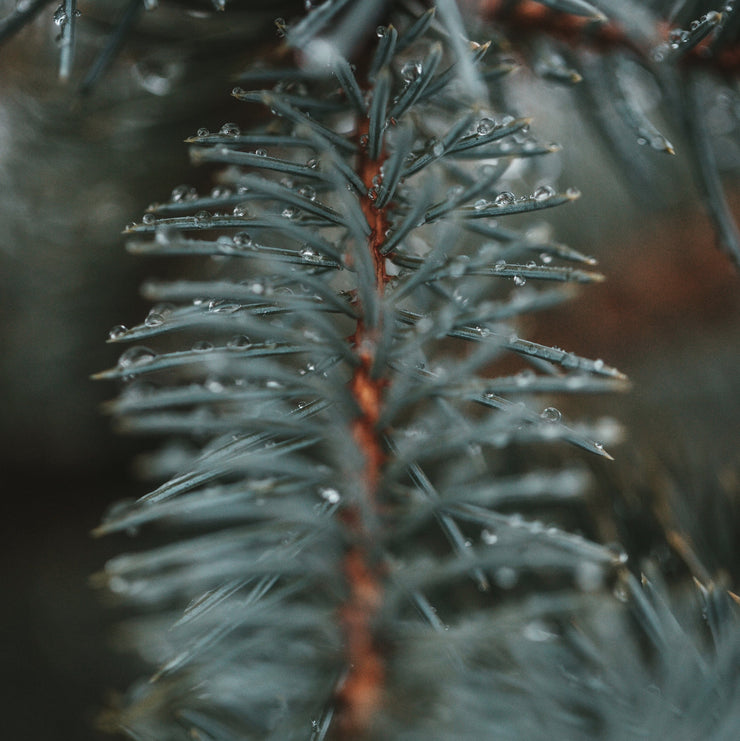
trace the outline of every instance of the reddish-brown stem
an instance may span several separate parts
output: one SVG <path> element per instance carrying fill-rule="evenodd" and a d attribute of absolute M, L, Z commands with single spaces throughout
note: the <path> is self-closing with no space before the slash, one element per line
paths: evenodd
<path fill-rule="evenodd" d="M 339 514 L 352 542 L 343 558 L 343 569 L 349 592 L 347 599 L 338 612 L 343 631 L 348 671 L 335 695 L 336 712 L 332 728 L 333 739 L 359 739 L 366 735 L 381 705 L 386 673 L 385 661 L 375 634 L 374 624 L 383 600 L 383 566 L 373 554 L 372 539 L 362 512 L 378 512 L 378 491 L 385 455 L 377 425 L 380 416 L 387 379 L 373 376 L 372 371 L 378 328 L 368 328 L 361 318 L 351 339 L 356 347 L 359 363 L 348 385 L 359 411 L 352 425 L 353 438 L 364 459 L 362 478 L 364 502 L 347 504 Z M 377 293 L 382 296 L 388 277 L 385 267 L 385 259 L 380 251 L 388 224 L 386 210 L 374 206 L 377 181 L 381 176 L 382 158 L 372 161 L 364 152 L 360 157 L 358 170 L 367 190 L 361 197 L 361 207 L 370 229 L 367 246 L 373 261 Z M 367 121 L 358 133 L 358 139 L 367 134 Z"/>

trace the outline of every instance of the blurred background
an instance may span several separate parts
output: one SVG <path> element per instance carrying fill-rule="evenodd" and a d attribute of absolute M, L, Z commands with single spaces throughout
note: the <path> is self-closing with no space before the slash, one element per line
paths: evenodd
<path fill-rule="evenodd" d="M 93 539 L 89 533 L 112 502 L 144 494 L 145 486 L 132 475 L 132 460 L 153 442 L 116 437 L 99 407 L 116 389 L 89 380 L 90 374 L 116 363 L 118 350 L 104 344 L 112 325 L 137 323 L 146 312 L 137 290 L 142 280 L 164 268 L 125 254 L 120 230 L 179 183 L 197 184 L 205 175 L 191 168 L 183 140 L 201 126 L 218 129 L 225 120 L 246 124 L 244 110 L 228 94 L 241 67 L 275 47 L 275 15 L 296 16 L 302 2 L 243 3 L 224 14 L 194 0 L 143 12 L 113 65 L 86 96 L 76 91 L 126 6 L 116 2 L 81 3 L 74 76 L 66 85 L 57 80 L 59 27 L 52 20 L 54 4 L 45 6 L 35 21 L 0 46 L 0 457 L 3 607 L 0 611 L 0 713 L 7 738 L 76 741 L 101 738 L 93 723 L 109 692 L 124 689 L 140 672 L 133 658 L 113 650 L 115 622 L 121 617 L 89 583 L 108 558 L 131 545 L 126 538 Z M 614 364 L 631 377 L 635 391 L 620 397 L 570 401 L 566 412 L 591 418 L 610 414 L 625 425 L 628 440 L 615 451 L 616 463 L 593 466 L 599 480 L 604 538 L 623 541 L 634 556 L 670 559 L 665 531 L 671 527 L 686 534 L 705 569 L 737 588 L 740 523 L 738 461 L 740 437 L 740 285 L 729 258 L 716 248 L 713 228 L 701 203 L 680 129 L 668 118 L 660 124 L 678 152 L 674 157 L 634 142 L 634 168 L 626 167 L 603 144 L 603 132 L 591 120 L 588 103 L 570 86 L 542 79 L 524 66 L 501 87 L 494 111 L 534 116 L 533 134 L 564 146 L 540 176 L 565 187 L 578 186 L 584 197 L 547 219 L 557 239 L 598 258 L 606 283 L 588 288 L 566 306 L 532 319 L 521 335 Z M 710 89 L 716 136 L 736 138 L 736 101 Z M 740 197 L 732 182 L 735 150 L 724 144 L 723 174 L 732 210 L 740 217 Z M 16 8 L 15 0 L 0 1 L 0 22 Z M 636 84 L 647 102 L 657 95 L 648 82 Z"/>
<path fill-rule="evenodd" d="M 234 75 L 249 59 L 276 45 L 274 18 L 280 6 L 295 14 L 301 3 L 243 3 L 228 14 L 214 12 L 211 2 L 176 3 L 153 12 L 138 12 L 135 32 L 130 34 L 112 65 L 86 95 L 77 90 L 130 3 L 112 2 L 81 3 L 73 76 L 66 84 L 58 79 L 59 53 L 53 3 L 45 5 L 34 22 L 0 45 L 0 389 L 0 484 L 3 506 L 0 570 L 3 598 L 0 613 L 0 709 L 7 738 L 65 741 L 101 738 L 93 723 L 112 690 L 123 690 L 140 671 L 133 658 L 113 650 L 115 623 L 123 616 L 105 604 L 104 596 L 89 583 L 110 556 L 131 546 L 124 538 L 93 539 L 90 533 L 111 503 L 143 494 L 146 487 L 131 474 L 135 453 L 152 448 L 152 442 L 117 436 L 99 406 L 117 392 L 111 385 L 90 381 L 90 374 L 115 364 L 120 352 L 104 343 L 112 325 L 137 322 L 146 312 L 137 287 L 157 267 L 126 255 L 121 232 L 126 223 L 140 218 L 149 201 L 168 198 L 172 188 L 182 182 L 199 184 L 183 140 L 202 126 L 217 128 L 226 120 L 243 120 L 244 114 L 230 96 Z M 15 0 L 0 3 L 0 22 L 15 10 Z"/>

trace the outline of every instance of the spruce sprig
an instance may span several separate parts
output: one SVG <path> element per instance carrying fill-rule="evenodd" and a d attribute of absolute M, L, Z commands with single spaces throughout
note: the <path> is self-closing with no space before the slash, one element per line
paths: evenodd
<path fill-rule="evenodd" d="M 580 470 L 512 468 L 508 451 L 563 440 L 608 458 L 590 428 L 566 423 L 556 408 L 535 409 L 518 400 L 524 394 L 623 389 L 625 376 L 605 364 L 519 338 L 508 323 L 523 313 L 561 301 L 570 291 L 531 288 L 538 281 L 599 282 L 589 258 L 546 238 L 499 226 L 498 218 L 561 206 L 578 195 L 543 185 L 523 196 L 508 192 L 503 180 L 511 162 L 544 151 L 528 133 L 529 121 L 492 114 L 456 71 L 483 66 L 488 46 L 470 43 L 463 61 L 442 34 L 424 34 L 431 12 L 402 32 L 381 26 L 376 55 L 364 73 L 325 47 L 311 74 L 266 90 L 234 89 L 234 98 L 271 109 L 271 123 L 246 134 L 229 122 L 217 134 L 202 130 L 191 141 L 196 162 L 221 164 L 217 186 L 207 195 L 181 185 L 127 229 L 133 252 L 198 260 L 198 279 L 149 282 L 144 292 L 157 303 L 140 326 L 113 328 L 111 342 L 147 342 L 124 351 L 116 367 L 98 375 L 126 384 L 112 407 L 124 429 L 190 438 L 199 448 L 190 463 L 139 501 L 116 506 L 99 528 L 100 533 L 165 524 L 171 541 L 151 550 L 119 556 L 105 566 L 109 588 L 144 609 L 131 628 L 135 643 L 159 668 L 151 683 L 134 689 L 118 723 L 135 738 L 299 739 L 422 738 L 432 723 L 435 738 L 472 738 L 480 718 L 463 724 L 447 703 L 483 674 L 461 671 L 454 644 L 517 584 L 542 590 L 537 610 L 557 608 L 559 589 L 597 591 L 623 559 L 612 550 L 514 513 L 537 502 L 556 507 L 582 495 L 588 483 Z M 167 449 L 150 461 L 157 473 L 174 467 Z M 514 356 L 519 370 L 495 376 L 490 369 Z"/>

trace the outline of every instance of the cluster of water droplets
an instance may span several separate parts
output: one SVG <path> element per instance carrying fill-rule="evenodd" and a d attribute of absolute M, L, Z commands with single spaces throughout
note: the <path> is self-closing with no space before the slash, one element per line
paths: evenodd
<path fill-rule="evenodd" d="M 548 185 L 541 185 L 531 194 L 516 196 L 512 191 L 503 191 L 498 193 L 492 201 L 485 198 L 478 199 L 473 205 L 474 211 L 481 211 L 492 208 L 504 208 L 518 203 L 531 202 L 543 203 L 555 197 L 557 193 L 553 187 Z M 578 191 L 570 187 L 565 194 L 570 198 L 574 198 L 578 196 Z"/>
<path fill-rule="evenodd" d="M 64 3 L 61 3 L 55 10 L 52 17 L 55 25 L 59 27 L 61 32 L 71 20 Z M 76 18 L 80 17 L 81 13 L 76 7 L 72 15 Z"/>
<path fill-rule="evenodd" d="M 668 40 L 670 49 L 678 50 L 682 44 L 686 43 L 689 39 L 690 35 L 688 31 L 681 29 L 674 29 L 669 32 Z"/>
<path fill-rule="evenodd" d="M 378 173 L 374 175 L 371 181 L 371 186 L 366 193 L 367 197 L 371 202 L 375 202 L 378 199 L 379 191 L 382 185 L 384 176 L 384 169 L 382 166 Z"/>
<path fill-rule="evenodd" d="M 180 203 L 195 200 L 198 198 L 198 193 L 195 187 L 185 184 L 181 184 L 172 189 L 170 196 L 170 203 Z"/>
<path fill-rule="evenodd" d="M 714 27 L 719 25 L 721 21 L 721 13 L 713 10 L 690 22 L 688 29 L 674 28 L 668 34 L 667 42 L 661 44 L 654 49 L 652 55 L 653 59 L 657 62 L 661 62 L 670 56 L 671 52 L 678 52 L 684 47 L 689 47 L 698 42 L 693 38 L 693 33 L 702 26 L 709 24 Z M 732 3 L 725 7 L 725 12 L 732 9 Z"/>

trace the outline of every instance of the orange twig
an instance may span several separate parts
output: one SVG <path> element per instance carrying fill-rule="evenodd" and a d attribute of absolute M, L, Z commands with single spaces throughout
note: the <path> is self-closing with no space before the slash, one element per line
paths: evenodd
<path fill-rule="evenodd" d="M 374 635 L 373 623 L 381 607 L 383 598 L 383 565 L 373 558 L 371 536 L 362 517 L 362 507 L 355 504 L 343 508 L 340 517 L 355 541 L 345 554 L 343 568 L 349 589 L 349 597 L 339 611 L 339 618 L 344 632 L 348 671 L 335 696 L 336 710 L 332 731 L 334 739 L 360 739 L 367 733 L 381 705 L 386 671 L 384 658 Z M 367 506 L 376 511 L 378 507 L 377 496 L 385 455 L 377 428 L 387 379 L 373 377 L 371 371 L 374 358 L 375 331 L 369 331 L 360 318 L 352 339 L 358 352 L 360 362 L 349 383 L 349 388 L 358 406 L 359 414 L 352 424 L 352 436 L 364 456 L 363 480 Z M 375 208 L 371 195 L 364 194 L 361 199 L 362 210 L 371 229 L 368 246 L 374 265 L 377 292 L 381 295 L 389 278 L 385 269 L 385 258 L 380 252 L 387 226 L 386 209 Z M 370 194 L 374 181 L 381 176 L 380 170 L 383 159 L 373 161 L 361 154 L 359 172 Z M 358 132 L 358 138 L 366 132 L 366 127 Z"/>

